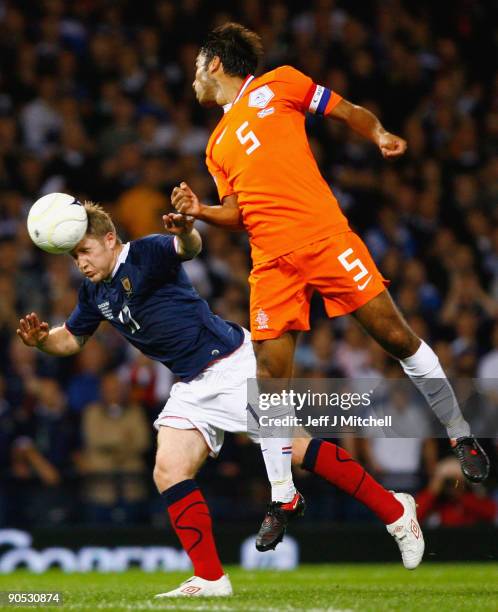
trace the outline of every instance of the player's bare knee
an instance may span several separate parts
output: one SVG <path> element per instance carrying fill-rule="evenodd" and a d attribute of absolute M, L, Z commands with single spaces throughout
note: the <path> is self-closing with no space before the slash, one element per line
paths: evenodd
<path fill-rule="evenodd" d="M 420 341 L 416 335 L 407 327 L 395 327 L 387 330 L 384 337 L 386 350 L 399 359 L 404 359 L 414 354 L 420 345 Z"/>
<path fill-rule="evenodd" d="M 157 488 L 161 492 L 169 488 L 182 481 L 193 477 L 189 470 L 179 464 L 168 461 L 163 458 L 156 458 L 156 461 L 153 472 L 153 478 Z"/>
<path fill-rule="evenodd" d="M 273 372 L 274 370 L 270 367 L 268 363 L 262 363 L 258 362 L 257 367 L 256 374 L 258 379 L 265 378 L 269 378 L 274 377 Z"/>
<path fill-rule="evenodd" d="M 286 364 L 281 362 L 283 361 L 276 356 L 264 355 L 257 355 L 257 379 L 268 378 L 285 378 Z"/>

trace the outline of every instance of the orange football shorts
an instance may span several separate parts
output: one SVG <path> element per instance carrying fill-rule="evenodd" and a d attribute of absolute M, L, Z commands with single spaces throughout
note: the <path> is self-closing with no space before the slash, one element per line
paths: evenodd
<path fill-rule="evenodd" d="M 378 270 L 366 246 L 359 236 L 351 231 L 321 239 L 273 260 L 256 265 L 250 274 L 249 281 L 251 290 L 250 303 L 251 331 L 253 340 L 262 340 L 276 338 L 290 330 L 310 330 L 309 316 L 311 296 L 317 290 L 323 298 L 327 314 L 331 317 L 341 316 L 354 311 L 382 292 L 389 283 Z"/>

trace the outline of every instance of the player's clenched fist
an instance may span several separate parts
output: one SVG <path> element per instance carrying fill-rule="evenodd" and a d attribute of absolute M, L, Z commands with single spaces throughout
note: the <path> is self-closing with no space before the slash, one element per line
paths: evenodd
<path fill-rule="evenodd" d="M 407 145 L 406 141 L 402 138 L 388 132 L 385 132 L 379 136 L 378 141 L 378 146 L 384 158 L 389 158 L 396 157 L 402 155 L 406 151 Z"/>
<path fill-rule="evenodd" d="M 25 345 L 32 347 L 41 346 L 47 338 L 49 334 L 49 326 L 47 322 L 41 322 L 38 317 L 37 314 L 32 312 L 31 314 L 27 314 L 24 318 L 20 319 L 19 326 L 17 330 L 17 334 Z"/>
<path fill-rule="evenodd" d="M 193 217 L 178 213 L 168 213 L 162 217 L 166 231 L 171 234 L 176 235 L 189 234 L 192 230 L 194 221 Z"/>
<path fill-rule="evenodd" d="M 179 186 L 174 188 L 171 195 L 171 201 L 173 206 L 177 212 L 195 217 L 199 215 L 201 211 L 201 206 L 197 197 L 186 183 L 182 182 Z"/>

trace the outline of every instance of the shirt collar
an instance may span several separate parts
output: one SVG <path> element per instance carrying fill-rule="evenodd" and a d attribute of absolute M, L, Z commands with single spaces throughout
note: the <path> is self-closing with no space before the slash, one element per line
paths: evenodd
<path fill-rule="evenodd" d="M 226 113 L 237 103 L 244 93 L 248 86 L 251 81 L 255 78 L 254 75 L 248 75 L 242 84 L 234 101 L 223 106 L 224 113 Z"/>
<path fill-rule="evenodd" d="M 109 279 L 110 282 L 115 276 L 120 265 L 125 262 L 126 258 L 127 258 L 130 247 L 130 243 L 129 242 L 125 244 L 124 244 L 122 249 L 118 257 L 114 268 Z"/>

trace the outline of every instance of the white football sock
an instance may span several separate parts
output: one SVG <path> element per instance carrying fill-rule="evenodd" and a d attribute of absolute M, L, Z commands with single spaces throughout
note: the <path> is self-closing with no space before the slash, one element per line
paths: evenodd
<path fill-rule="evenodd" d="M 400 361 L 402 368 L 423 395 L 440 421 L 446 428 L 449 438 L 465 437 L 470 435 L 470 427 L 463 417 L 452 387 L 445 374 L 435 353 L 423 340 L 420 346 L 414 355 Z"/>
<path fill-rule="evenodd" d="M 295 495 L 296 491 L 293 481 L 291 468 L 292 438 L 276 438 L 266 437 L 260 439 L 261 449 L 265 463 L 268 477 L 271 484 L 272 492 L 272 501 L 287 502 L 291 501 Z"/>

